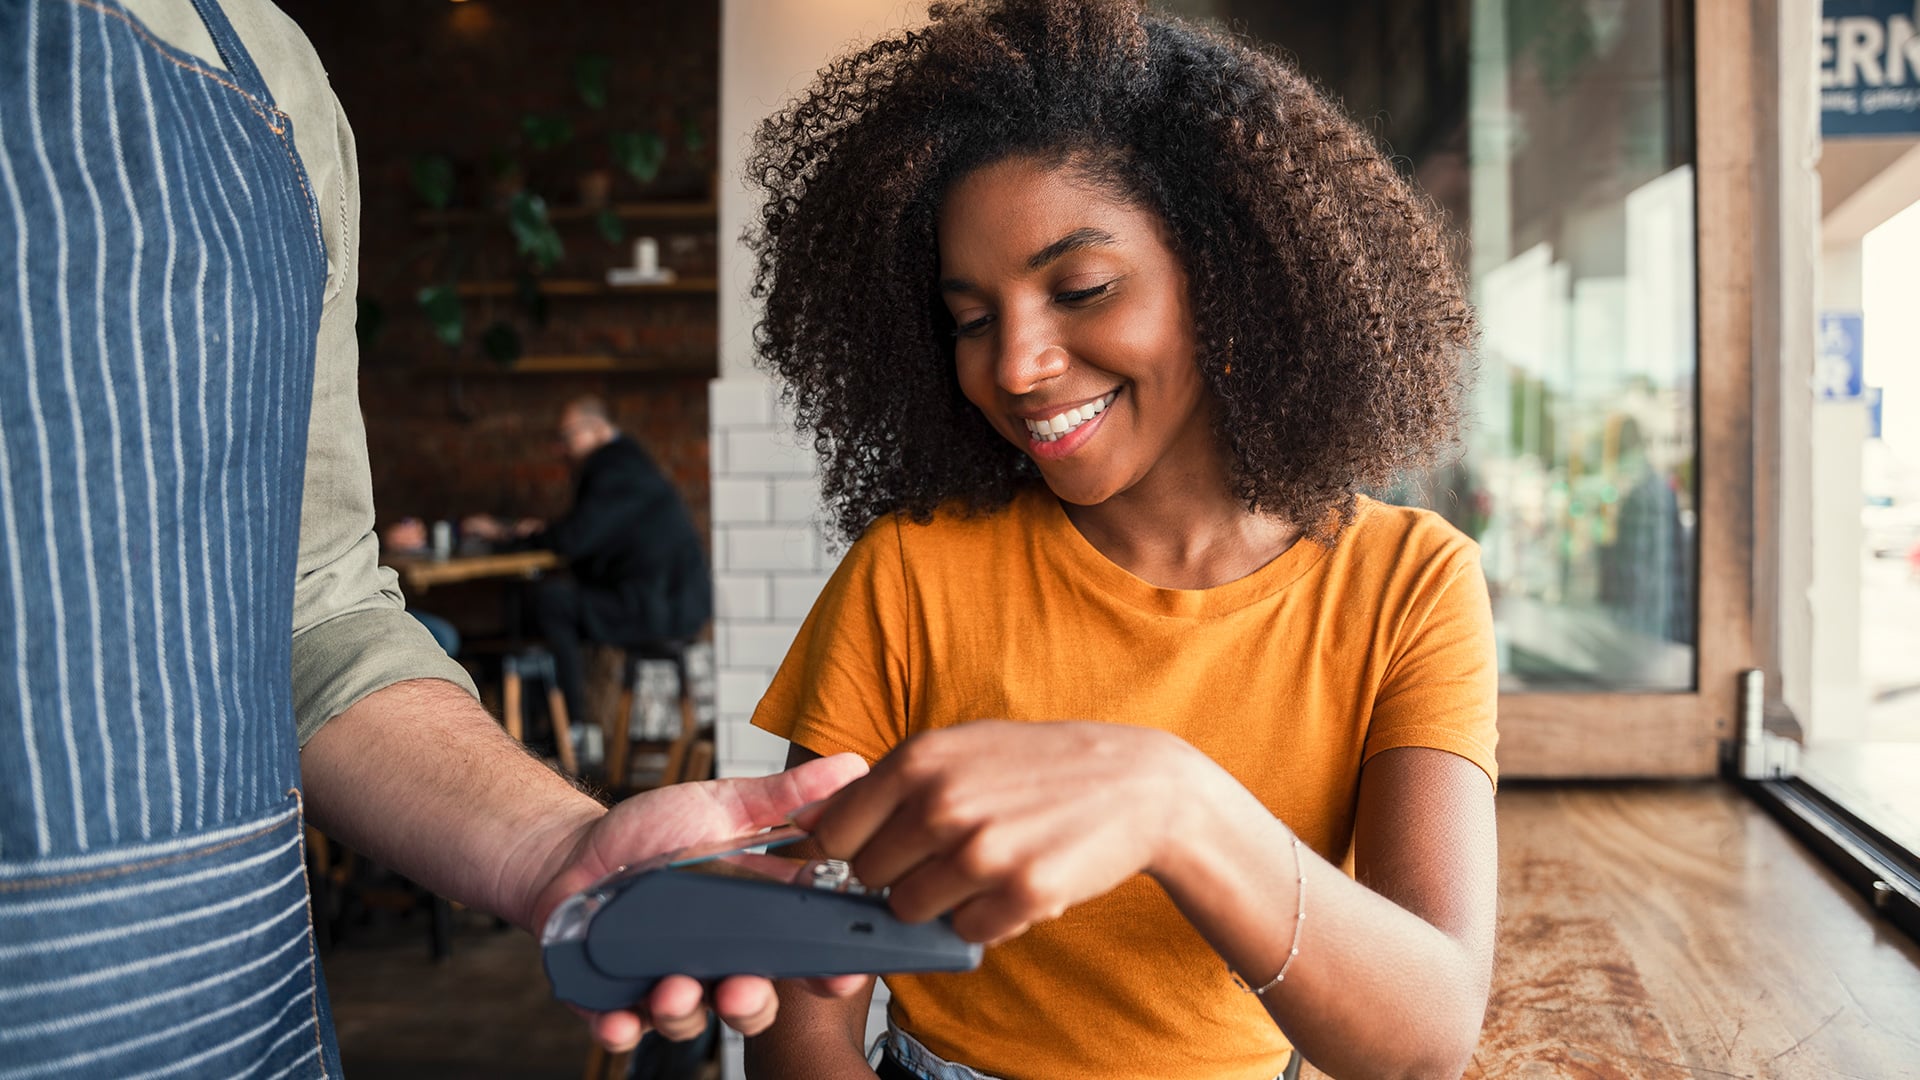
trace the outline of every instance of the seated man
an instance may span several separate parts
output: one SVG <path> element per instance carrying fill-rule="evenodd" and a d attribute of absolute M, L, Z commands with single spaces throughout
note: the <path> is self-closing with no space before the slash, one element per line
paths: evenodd
<path fill-rule="evenodd" d="M 565 559 L 572 575 L 546 578 L 533 589 L 530 617 L 554 657 L 557 678 L 570 715 L 584 717 L 584 678 L 580 642 L 584 640 L 619 646 L 692 637 L 712 615 L 712 584 L 701 539 L 676 488 L 641 447 L 616 427 L 603 400 L 587 396 L 567 404 L 558 429 L 569 456 L 579 467 L 574 504 L 565 516 L 548 524 L 531 518 L 512 524 L 484 515 L 462 522 L 466 535 L 548 549 Z"/>

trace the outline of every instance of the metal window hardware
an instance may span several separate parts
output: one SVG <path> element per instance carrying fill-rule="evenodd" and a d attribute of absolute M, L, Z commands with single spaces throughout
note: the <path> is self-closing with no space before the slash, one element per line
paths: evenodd
<path fill-rule="evenodd" d="M 1798 741 L 1767 731 L 1765 724 L 1765 672 L 1754 667 L 1741 672 L 1738 692 L 1739 734 L 1734 750 L 1734 769 L 1739 777 L 1749 780 L 1779 780 L 1797 776 L 1800 747 Z"/>

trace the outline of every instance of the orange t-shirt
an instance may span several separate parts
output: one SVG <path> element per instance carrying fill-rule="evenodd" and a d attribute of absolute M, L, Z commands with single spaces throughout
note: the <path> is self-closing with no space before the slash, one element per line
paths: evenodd
<path fill-rule="evenodd" d="M 1362 499 L 1355 522 L 1331 549 L 1303 540 L 1254 574 L 1212 589 L 1178 590 L 1153 587 L 1106 559 L 1075 529 L 1052 494 L 1034 487 L 998 513 L 974 517 L 942 512 L 927 526 L 883 518 L 853 546 L 820 596 L 752 722 L 819 754 L 851 750 L 873 761 L 915 733 L 984 718 L 1039 721 L 1089 719 L 1161 728 L 1180 736 L 1222 765 L 1321 855 L 1342 864 L 1349 855 L 1361 766 L 1373 754 L 1395 747 L 1432 747 L 1467 757 L 1494 778 L 1497 680 L 1490 605 L 1475 545 L 1434 514 Z M 1270 1080 L 1286 1063 L 1290 1045 L 1256 999 L 1235 986 L 1224 963 L 1152 880 L 1141 875 L 988 953 L 975 973 L 888 977 L 893 1020 L 938 1055 L 1005 1078 Z"/>

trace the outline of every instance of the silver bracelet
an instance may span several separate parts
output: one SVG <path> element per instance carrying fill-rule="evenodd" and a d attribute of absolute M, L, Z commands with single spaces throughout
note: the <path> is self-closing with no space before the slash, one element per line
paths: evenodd
<path fill-rule="evenodd" d="M 1305 880 L 1300 838 L 1296 835 L 1291 839 L 1298 884 L 1298 909 L 1289 952 L 1279 971 L 1271 980 L 1257 988 L 1248 986 L 1235 972 L 1229 971 L 1235 985 L 1244 991 L 1259 996 L 1283 982 L 1294 958 L 1298 956 L 1302 925 L 1306 915 L 1304 908 L 1304 894 Z"/>

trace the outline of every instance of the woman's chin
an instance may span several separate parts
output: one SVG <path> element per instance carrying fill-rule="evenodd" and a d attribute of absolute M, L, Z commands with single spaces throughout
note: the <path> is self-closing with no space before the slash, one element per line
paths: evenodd
<path fill-rule="evenodd" d="M 1096 507 L 1106 502 L 1119 492 L 1114 484 L 1090 483 L 1083 479 L 1062 477 L 1050 474 L 1043 468 L 1042 477 L 1049 489 L 1061 502 L 1081 507 Z"/>

